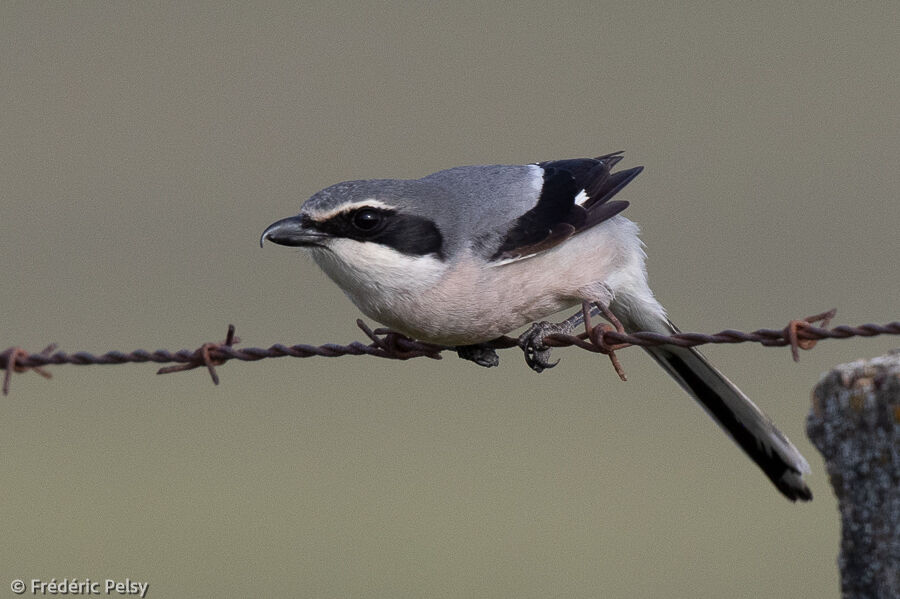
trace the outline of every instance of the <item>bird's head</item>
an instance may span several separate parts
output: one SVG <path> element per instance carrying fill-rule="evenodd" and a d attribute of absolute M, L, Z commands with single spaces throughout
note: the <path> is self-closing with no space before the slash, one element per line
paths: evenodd
<path fill-rule="evenodd" d="M 444 235 L 433 217 L 426 216 L 429 204 L 442 200 L 442 190 L 418 181 L 386 180 L 368 180 L 339 183 L 317 193 L 304 203 L 299 214 L 279 220 L 265 229 L 260 240 L 261 245 L 267 240 L 280 245 L 309 248 L 315 261 L 351 297 L 381 289 L 414 292 L 425 284 L 433 283 L 443 270 L 446 257 Z"/>

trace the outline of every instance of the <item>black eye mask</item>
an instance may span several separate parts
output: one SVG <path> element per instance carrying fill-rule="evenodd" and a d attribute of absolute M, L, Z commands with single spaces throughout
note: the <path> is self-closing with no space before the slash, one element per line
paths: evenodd
<path fill-rule="evenodd" d="M 375 242 L 392 248 L 407 255 L 420 256 L 434 254 L 442 258 L 443 238 L 434 222 L 422 217 L 400 213 L 390 209 L 364 206 L 335 215 L 324 221 L 315 221 L 307 218 L 304 225 L 335 237 L 341 237 L 361 241 Z"/>

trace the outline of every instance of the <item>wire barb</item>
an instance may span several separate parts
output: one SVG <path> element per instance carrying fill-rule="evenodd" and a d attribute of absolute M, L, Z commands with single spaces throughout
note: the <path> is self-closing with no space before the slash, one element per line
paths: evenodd
<path fill-rule="evenodd" d="M 211 354 L 216 350 L 220 350 L 224 347 L 231 348 L 235 344 L 240 342 L 240 338 L 235 336 L 235 325 L 229 324 L 226 336 L 225 342 L 208 342 L 203 344 L 194 352 L 195 360 L 182 364 L 161 368 L 157 372 L 157 374 L 167 374 L 177 372 L 190 370 L 205 365 L 215 386 L 219 384 L 219 377 L 214 367 L 224 364 L 226 359 L 217 357 L 213 358 Z"/>
<path fill-rule="evenodd" d="M 413 340 L 397 332 L 384 328 L 380 328 L 373 330 L 360 319 L 357 319 L 356 324 L 372 342 L 375 347 L 381 349 L 385 354 L 381 357 L 403 360 L 419 357 L 427 357 L 438 360 L 442 359 L 439 353 L 448 347 Z"/>
<path fill-rule="evenodd" d="M 567 345 L 572 345 L 596 353 L 601 353 L 608 356 L 614 369 L 619 377 L 623 382 L 627 381 L 627 377 L 615 351 L 629 347 L 632 343 L 625 343 L 608 342 L 604 336 L 609 332 L 614 332 L 625 335 L 625 331 L 623 326 L 616 316 L 605 306 L 600 301 L 593 304 L 611 324 L 599 323 L 593 327 L 591 323 L 591 302 L 582 302 L 582 316 L 584 324 L 585 332 L 578 335 L 551 334 L 543 340 L 549 345 L 560 347 Z M 562 344 L 558 346 L 554 341 Z"/>
<path fill-rule="evenodd" d="M 0 358 L 4 358 L 4 365 L 5 371 L 2 389 L 2 395 L 7 396 L 9 392 L 12 372 L 22 373 L 28 370 L 32 370 L 41 376 L 47 379 L 52 378 L 52 374 L 48 372 L 41 366 L 31 366 L 25 365 L 30 356 L 27 351 L 19 347 L 12 347 L 0 354 Z M 56 348 L 58 345 L 51 343 L 42 350 L 39 355 L 44 356 L 49 356 Z"/>
<path fill-rule="evenodd" d="M 812 328 L 813 323 L 820 323 L 821 328 L 826 328 L 837 313 L 835 308 L 830 310 L 801 320 L 791 320 L 785 329 L 784 333 L 790 343 L 793 361 L 799 363 L 799 349 L 810 350 L 816 345 L 818 339 L 812 338 L 800 338 L 800 332 Z"/>
<path fill-rule="evenodd" d="M 3 395 L 8 394 L 12 374 L 32 370 L 49 379 L 46 366 L 63 364 L 82 365 L 117 364 L 150 362 L 175 365 L 161 368 L 158 372 L 163 374 L 205 367 L 216 385 L 220 381 L 215 368 L 230 360 L 251 362 L 269 358 L 287 357 L 306 358 L 314 356 L 331 357 L 367 355 L 380 358 L 406 360 L 419 357 L 441 359 L 441 352 L 457 348 L 413 340 L 399 333 L 382 328 L 373 330 L 359 319 L 356 323 L 371 342 L 367 345 L 356 341 L 348 345 L 328 344 L 313 346 L 300 344 L 291 346 L 276 344 L 266 348 L 235 348 L 239 340 L 234 333 L 234 325 L 229 325 L 225 341 L 204 343 L 197 350 L 181 350 L 176 352 L 136 350 L 129 352 L 111 351 L 98 356 L 85 352 L 67 354 L 50 345 L 39 353 L 30 354 L 16 345 L 0 353 L 0 368 L 5 370 L 2 388 Z M 768 347 L 791 347 L 792 356 L 797 359 L 800 349 L 809 350 L 820 340 L 887 335 L 900 335 L 900 322 L 894 321 L 883 325 L 865 324 L 854 327 L 844 325 L 828 328 L 836 310 L 789 322 L 783 329 L 761 329 L 751 332 L 725 330 L 715 334 L 681 333 L 670 335 L 648 332 L 626 333 L 614 318 L 604 314 L 614 325 L 599 323 L 592 326 L 589 319 L 591 307 L 582 305 L 585 331 L 575 335 L 552 334 L 543 340 L 550 347 L 575 347 L 608 355 L 617 373 L 625 381 L 625 374 L 614 352 L 632 345 L 643 346 L 673 345 L 687 347 L 709 344 L 728 344 L 752 342 Z M 484 345 L 495 349 L 517 347 L 516 339 L 504 336 Z"/>

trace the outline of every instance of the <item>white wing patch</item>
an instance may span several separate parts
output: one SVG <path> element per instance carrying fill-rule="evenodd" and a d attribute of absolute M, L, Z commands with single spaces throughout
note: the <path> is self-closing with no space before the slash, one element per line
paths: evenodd
<path fill-rule="evenodd" d="M 586 190 L 582 189 L 579 194 L 575 198 L 575 205 L 581 206 L 589 199 Z"/>
<path fill-rule="evenodd" d="M 528 166 L 531 172 L 531 182 L 534 193 L 535 204 L 540 197 L 544 182 L 544 168 L 536 164 L 529 164 Z"/>

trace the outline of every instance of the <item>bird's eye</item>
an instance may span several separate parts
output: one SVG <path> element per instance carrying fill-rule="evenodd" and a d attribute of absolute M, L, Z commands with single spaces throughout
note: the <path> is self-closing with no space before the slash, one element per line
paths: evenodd
<path fill-rule="evenodd" d="M 352 217 L 352 223 L 355 228 L 364 232 L 370 232 L 379 227 L 383 220 L 383 215 L 381 212 L 368 208 L 364 208 L 355 212 Z"/>

